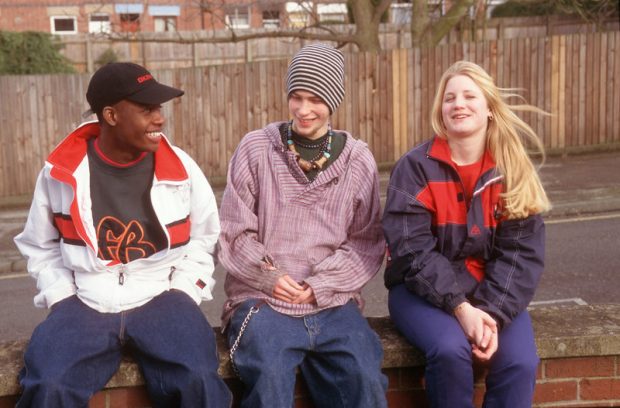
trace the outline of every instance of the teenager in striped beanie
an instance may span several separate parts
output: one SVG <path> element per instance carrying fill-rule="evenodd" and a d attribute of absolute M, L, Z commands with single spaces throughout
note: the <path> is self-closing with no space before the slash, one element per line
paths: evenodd
<path fill-rule="evenodd" d="M 289 407 L 293 406 L 296 368 L 302 372 L 315 405 L 325 407 L 346 406 L 364 408 L 386 408 L 387 378 L 381 373 L 382 353 L 381 343 L 360 312 L 362 287 L 379 271 L 384 255 L 384 241 L 381 229 L 378 175 L 375 161 L 366 144 L 344 131 L 332 130 L 329 120 L 344 98 L 344 58 L 339 50 L 324 44 L 312 44 L 302 48 L 291 60 L 286 78 L 289 120 L 272 123 L 243 137 L 230 162 L 226 189 L 221 204 L 221 227 L 219 259 L 227 271 L 225 290 L 228 297 L 223 313 L 233 365 L 246 387 L 241 407 Z"/>
<path fill-rule="evenodd" d="M 342 101 L 344 96 L 344 58 L 341 52 L 329 45 L 318 43 L 306 46 L 299 51 L 293 58 L 288 68 L 286 80 L 287 92 L 289 96 L 294 90 L 303 90 L 311 92 L 322 99 L 329 109 L 330 114 L 333 114 Z"/>

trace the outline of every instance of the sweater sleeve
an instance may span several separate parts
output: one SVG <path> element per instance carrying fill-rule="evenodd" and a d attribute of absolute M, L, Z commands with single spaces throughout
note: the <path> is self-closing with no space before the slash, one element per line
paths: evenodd
<path fill-rule="evenodd" d="M 242 141 L 233 155 L 229 164 L 226 186 L 221 203 L 220 218 L 222 229 L 219 242 L 219 260 L 229 273 L 246 284 L 271 296 L 277 279 L 285 274 L 275 268 L 269 268 L 273 263 L 272 258 L 259 238 L 259 230 L 257 210 L 257 199 L 259 190 L 258 173 L 261 159 L 257 157 L 265 153 L 268 149 L 268 142 L 261 142 L 247 135 Z"/>
<path fill-rule="evenodd" d="M 496 235 L 491 259 L 486 263 L 485 277 L 473 294 L 473 303 L 493 316 L 497 320 L 501 327 L 505 327 L 521 312 L 526 308 L 533 297 L 544 268 L 545 228 L 541 215 L 537 214 L 521 219 L 504 221 L 499 225 Z"/>
<path fill-rule="evenodd" d="M 406 156 L 397 163 L 393 171 L 388 188 L 386 204 L 382 221 L 384 233 L 387 241 L 390 258 L 386 272 L 386 285 L 389 287 L 403 281 L 407 288 L 436 306 L 450 314 L 457 305 L 466 300 L 465 294 L 457 281 L 456 274 L 450 262 L 437 248 L 437 239 L 432 230 L 432 204 L 419 199 L 427 187 L 427 182 L 423 171 L 413 158 Z"/>
<path fill-rule="evenodd" d="M 335 293 L 352 293 L 359 292 L 364 285 L 377 273 L 383 261 L 385 250 L 385 244 L 381 229 L 380 214 L 379 184 L 377 167 L 371 153 L 366 149 L 366 154 L 356 160 L 356 168 L 353 183 L 359 187 L 351 223 L 348 228 L 346 241 L 329 256 L 313 267 L 312 275 L 304 281 L 312 287 L 319 308 L 329 305 Z"/>
<path fill-rule="evenodd" d="M 34 299 L 35 306 L 43 308 L 49 308 L 56 303 L 75 294 L 77 290 L 73 276 L 73 271 L 67 268 L 64 264 L 60 246 L 60 239 L 59 232 L 54 224 L 53 218 L 54 214 L 51 206 L 47 183 L 46 170 L 44 169 L 39 175 L 36 185 L 33 200 L 24 230 L 16 236 L 14 240 L 18 248 L 27 260 L 27 268 L 29 273 L 36 281 L 39 292 Z"/>

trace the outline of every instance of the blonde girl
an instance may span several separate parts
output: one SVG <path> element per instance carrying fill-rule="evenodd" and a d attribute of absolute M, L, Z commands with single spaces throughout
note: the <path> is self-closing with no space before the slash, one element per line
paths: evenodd
<path fill-rule="evenodd" d="M 390 255 L 385 274 L 385 283 L 389 290 L 389 309 L 392 320 L 407 339 L 425 353 L 427 361 L 425 376 L 427 396 L 432 407 L 473 407 L 473 361 L 488 363 L 484 407 L 531 407 L 538 360 L 530 318 L 527 310 L 544 267 L 544 224 L 540 213 L 549 209 L 549 203 L 535 168 L 526 151 L 528 143 L 544 155 L 544 149 L 536 134 L 515 112 L 521 110 L 545 113 L 533 106 L 508 104 L 507 100 L 515 95 L 496 86 L 492 78 L 478 65 L 464 60 L 451 65 L 441 78 L 432 109 L 433 138 L 408 152 L 398 161 L 391 175 L 386 206 L 382 221 Z"/>

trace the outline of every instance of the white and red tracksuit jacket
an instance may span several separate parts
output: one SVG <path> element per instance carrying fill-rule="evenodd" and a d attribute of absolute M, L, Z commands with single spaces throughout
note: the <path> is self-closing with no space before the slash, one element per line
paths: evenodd
<path fill-rule="evenodd" d="M 114 313 L 140 306 L 166 290 L 177 289 L 184 291 L 198 304 L 203 300 L 212 300 L 214 254 L 220 230 L 216 201 L 212 190 L 200 168 L 187 154 L 163 138 L 155 155 L 155 167 L 151 193 L 153 208 L 168 240 L 167 248 L 149 257 L 123 264 L 98 258 L 98 245 L 91 212 L 90 177 L 87 150 L 87 139 L 98 136 L 100 130 L 98 122 L 89 122 L 80 126 L 62 141 L 49 156 L 38 178 L 28 219 L 24 231 L 15 237 L 16 245 L 28 261 L 28 271 L 36 279 L 39 292 L 33 300 L 37 307 L 50 307 L 57 302 L 75 294 L 86 304 L 99 312 Z"/>

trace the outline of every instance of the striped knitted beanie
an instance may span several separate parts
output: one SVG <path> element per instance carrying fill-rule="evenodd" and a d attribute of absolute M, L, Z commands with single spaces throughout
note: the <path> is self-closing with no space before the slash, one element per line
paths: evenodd
<path fill-rule="evenodd" d="M 321 98 L 327 105 L 331 115 L 342 101 L 344 94 L 344 58 L 342 52 L 327 44 L 315 43 L 306 46 L 299 50 L 292 60 L 288 68 L 286 81 L 287 95 L 296 90 L 305 90 L 313 93 Z"/>

